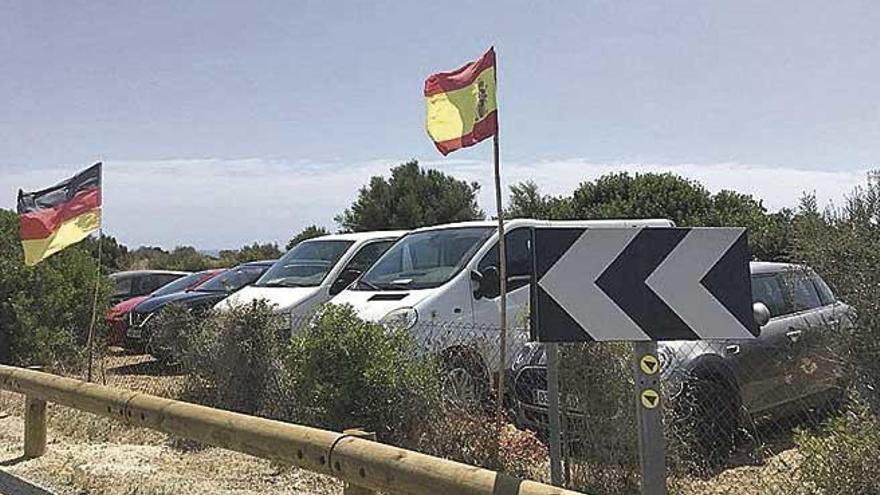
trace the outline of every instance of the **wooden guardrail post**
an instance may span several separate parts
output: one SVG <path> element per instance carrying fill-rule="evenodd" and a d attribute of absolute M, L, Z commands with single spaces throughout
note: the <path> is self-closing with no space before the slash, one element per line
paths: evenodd
<path fill-rule="evenodd" d="M 46 452 L 47 438 L 47 402 L 43 400 L 29 396 L 27 395 L 25 405 L 24 457 L 29 459 L 42 456 Z"/>
<path fill-rule="evenodd" d="M 27 459 L 39 457 L 45 454 L 47 443 L 47 402 L 39 398 L 26 394 L 25 409 L 24 456 Z M 29 366 L 27 369 L 35 371 L 42 371 L 45 369 L 41 366 Z"/>
<path fill-rule="evenodd" d="M 346 482 L 344 485 L 343 495 L 378 495 L 379 492 Z M 374 441 L 377 439 L 375 432 L 368 432 L 360 428 L 344 429 L 343 434 L 350 436 L 362 438 Z"/>

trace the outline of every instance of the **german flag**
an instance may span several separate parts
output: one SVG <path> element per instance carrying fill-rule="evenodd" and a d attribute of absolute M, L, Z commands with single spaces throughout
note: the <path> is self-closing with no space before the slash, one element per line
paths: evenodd
<path fill-rule="evenodd" d="M 482 57 L 454 71 L 433 74 L 425 82 L 425 93 L 427 110 L 426 129 L 439 151 L 444 155 L 461 148 L 471 146 L 497 133 L 496 75 L 495 71 L 496 65 L 494 48 L 490 48 Z"/>
<path fill-rule="evenodd" d="M 97 163 L 84 171 L 54 186 L 35 192 L 26 192 L 19 190 L 17 206 L 20 222 L 20 232 L 26 265 L 32 266 L 70 245 L 77 243 L 101 227 L 101 163 Z"/>

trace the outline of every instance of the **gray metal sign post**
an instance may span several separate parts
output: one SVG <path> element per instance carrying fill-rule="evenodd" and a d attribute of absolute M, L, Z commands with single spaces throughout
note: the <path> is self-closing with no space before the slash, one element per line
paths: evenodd
<path fill-rule="evenodd" d="M 657 342 L 634 342 L 635 398 L 639 432 L 639 454 L 641 470 L 641 495 L 667 495 L 666 476 L 666 444 L 663 429 L 662 414 L 663 402 L 661 398 L 660 377 L 660 367 L 657 355 Z"/>
<path fill-rule="evenodd" d="M 559 378 L 559 367 L 558 344 L 552 343 L 546 345 L 548 391 L 549 439 L 551 483 L 556 486 L 561 486 L 562 480 L 562 463 L 560 407 Z"/>
<path fill-rule="evenodd" d="M 532 230 L 533 249 L 530 312 L 532 339 L 548 346 L 548 400 L 551 428 L 551 459 L 559 459 L 560 455 L 559 427 L 558 361 L 556 342 L 631 341 L 635 346 L 634 371 L 643 495 L 666 495 L 666 466 L 657 340 L 754 339 L 760 332 L 753 316 L 747 236 L 744 228 L 678 228 L 644 224 L 631 227 L 537 227 Z M 551 461 L 554 484 L 560 479 L 559 461 Z"/>

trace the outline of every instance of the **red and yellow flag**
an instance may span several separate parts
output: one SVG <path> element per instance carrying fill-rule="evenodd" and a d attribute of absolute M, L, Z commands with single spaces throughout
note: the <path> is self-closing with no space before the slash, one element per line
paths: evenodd
<path fill-rule="evenodd" d="M 51 187 L 39 191 L 26 193 L 19 190 L 17 209 L 19 215 L 21 240 L 25 257 L 25 264 L 31 266 L 68 246 L 78 242 L 100 228 L 101 220 L 101 163 L 97 163 L 77 175 Z"/>
<path fill-rule="evenodd" d="M 432 74 L 425 82 L 425 92 L 427 110 L 426 129 L 439 151 L 444 155 L 461 148 L 471 146 L 497 133 L 497 117 L 495 59 L 494 48 L 490 48 L 482 57 L 454 71 Z"/>

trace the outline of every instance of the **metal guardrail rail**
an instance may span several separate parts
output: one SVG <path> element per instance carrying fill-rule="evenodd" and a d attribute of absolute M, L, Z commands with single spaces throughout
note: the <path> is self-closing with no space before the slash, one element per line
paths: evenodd
<path fill-rule="evenodd" d="M 210 445 L 247 454 L 334 477 L 346 482 L 346 493 L 368 494 L 377 491 L 392 494 L 423 495 L 576 495 L 576 492 L 532 481 L 522 480 L 489 470 L 427 455 L 367 440 L 357 433 L 339 433 L 246 415 L 96 384 L 28 369 L 0 365 L 0 389 L 22 394 L 26 397 L 24 456 L 31 458 L 45 454 L 47 434 L 47 403 L 54 403 Z"/>

